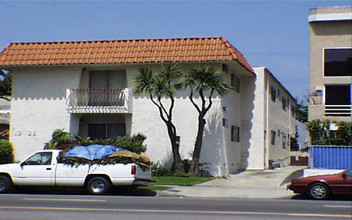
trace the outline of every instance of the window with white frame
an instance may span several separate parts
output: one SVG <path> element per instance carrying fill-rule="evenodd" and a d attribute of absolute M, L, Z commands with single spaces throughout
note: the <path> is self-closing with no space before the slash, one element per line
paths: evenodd
<path fill-rule="evenodd" d="M 345 76 L 352 76 L 352 48 L 333 48 L 331 49 L 324 49 L 324 76 L 328 77 Z"/>
<path fill-rule="evenodd" d="M 351 85 L 325 85 L 325 105 L 351 105 Z"/>

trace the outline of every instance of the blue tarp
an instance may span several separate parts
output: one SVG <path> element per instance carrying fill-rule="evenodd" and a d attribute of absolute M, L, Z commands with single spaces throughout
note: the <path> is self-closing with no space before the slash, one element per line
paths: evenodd
<path fill-rule="evenodd" d="M 117 151 L 122 150 L 126 150 L 124 149 L 125 148 L 108 145 L 91 145 L 87 146 L 76 146 L 72 148 L 66 152 L 65 157 L 79 157 L 88 159 L 92 160 L 97 159 L 103 159 L 107 156 Z"/>

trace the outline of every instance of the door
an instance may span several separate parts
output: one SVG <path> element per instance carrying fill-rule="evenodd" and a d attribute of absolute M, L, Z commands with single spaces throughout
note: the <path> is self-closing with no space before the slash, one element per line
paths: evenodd
<path fill-rule="evenodd" d="M 331 187 L 333 188 L 333 192 L 336 193 L 345 194 L 352 194 L 352 170 L 348 170 L 340 174 L 339 174 L 334 183 Z"/>
<path fill-rule="evenodd" d="M 38 152 L 33 155 L 23 162 L 21 164 L 19 171 L 16 175 L 17 182 L 21 185 L 34 185 L 49 186 L 53 186 L 54 182 L 53 172 L 55 164 L 52 161 L 52 152 Z"/>

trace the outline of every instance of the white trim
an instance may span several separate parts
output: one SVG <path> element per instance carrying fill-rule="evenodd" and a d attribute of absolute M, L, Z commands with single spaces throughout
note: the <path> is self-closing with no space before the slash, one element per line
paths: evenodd
<path fill-rule="evenodd" d="M 352 20 L 352 13 L 327 13 L 323 14 L 317 14 L 309 15 L 308 20 L 309 22 L 326 21 L 335 21 L 348 20 Z"/>

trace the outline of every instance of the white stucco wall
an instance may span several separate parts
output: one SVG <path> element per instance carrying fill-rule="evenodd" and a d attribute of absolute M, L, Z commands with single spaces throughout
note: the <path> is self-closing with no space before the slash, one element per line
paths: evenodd
<path fill-rule="evenodd" d="M 250 147 L 248 151 L 249 155 L 248 160 L 248 170 L 255 169 L 253 170 L 260 169 L 265 169 L 265 139 L 264 132 L 266 129 L 266 87 L 266 83 L 265 78 L 264 69 L 260 69 L 256 68 L 255 70 L 257 74 L 255 82 L 255 90 L 254 103 L 253 116 L 251 132 Z"/>
<path fill-rule="evenodd" d="M 42 68 L 12 69 L 13 77 L 13 97 L 11 102 L 10 140 L 13 144 L 15 149 L 15 160 L 21 160 L 34 151 L 43 149 L 45 143 L 49 141 L 53 130 L 60 128 L 70 131 L 70 115 L 66 109 L 66 88 L 77 88 L 79 84 L 80 72 L 80 68 L 67 68 L 53 67 L 49 68 L 41 67 Z"/>
<path fill-rule="evenodd" d="M 282 167 L 289 165 L 290 137 L 294 137 L 296 131 L 295 126 L 295 119 L 291 112 L 291 105 L 294 104 L 294 100 L 281 85 L 265 67 L 255 67 L 254 69 L 257 75 L 255 86 L 255 99 L 254 103 L 252 135 L 249 152 L 250 156 L 248 169 L 264 169 L 268 168 L 270 159 L 272 161 L 280 162 Z M 270 89 L 272 85 L 276 90 L 277 97 L 275 102 L 271 100 Z M 282 107 L 282 96 L 290 100 L 285 112 Z M 271 131 L 276 131 L 275 145 L 271 144 Z M 286 136 L 286 146 L 283 148 L 283 136 Z M 278 94 L 278 89 L 280 89 L 280 97 Z"/>
<path fill-rule="evenodd" d="M 166 126 L 160 118 L 158 108 L 144 95 L 135 95 L 133 101 L 132 128 L 131 133 L 134 134 L 139 132 L 144 134 L 149 138 L 144 142 L 148 145 L 146 154 L 151 157 L 152 161 L 164 163 L 169 166 L 172 162 L 172 154 L 170 141 L 167 133 Z M 225 134 L 230 129 L 222 127 L 223 111 L 223 103 L 224 99 L 214 98 L 212 107 L 206 117 L 206 122 L 203 140 L 203 144 L 200 161 L 202 163 L 211 163 L 210 168 L 211 175 L 220 176 L 228 174 L 228 168 L 226 155 L 229 141 L 229 136 Z M 187 159 L 191 159 L 194 146 L 198 122 L 197 120 L 198 114 L 188 98 L 188 92 L 176 93 L 176 101 L 173 113 L 173 120 L 177 129 L 177 133 L 180 137 L 180 153 L 182 158 Z M 138 68 L 127 68 L 127 76 L 128 86 L 132 88 L 131 82 L 137 72 Z M 159 67 L 158 65 L 155 66 L 147 66 L 156 72 Z M 170 100 L 165 100 L 165 106 L 168 106 Z M 186 66 L 183 71 L 187 71 L 190 66 Z"/>
<path fill-rule="evenodd" d="M 19 68 L 11 69 L 14 76 L 11 125 L 11 140 L 15 147 L 16 160 L 20 160 L 34 151 L 43 149 L 45 143 L 51 139 L 51 134 L 55 129 L 62 128 L 74 134 L 78 134 L 83 125 L 80 121 L 83 114 L 68 114 L 66 99 L 67 89 L 80 88 L 88 88 L 88 72 L 91 70 L 122 69 L 126 70 L 127 88 L 133 88 L 132 81 L 138 72 L 138 68 L 142 66 L 150 68 L 157 73 L 161 65 L 156 64 L 146 65 L 142 64 L 138 65 L 131 65 L 88 66 L 82 71 L 83 67 L 55 67 Z M 241 93 L 231 91 L 223 97 L 214 97 L 212 107 L 206 116 L 206 120 L 201 157 L 201 163 L 210 163 L 210 173 L 215 176 L 221 176 L 237 172 L 246 167 L 247 162 L 242 162 L 241 159 L 248 157 L 248 143 L 249 143 L 253 102 L 254 76 L 245 71 L 239 64 L 230 64 L 230 73 L 234 72 L 241 80 Z M 121 114 L 125 120 L 127 134 L 133 135 L 139 133 L 146 135 L 147 155 L 155 162 L 159 161 L 167 165 L 171 165 L 172 157 L 171 145 L 168 136 L 165 123 L 160 119 L 157 107 L 144 95 L 133 95 L 131 113 Z M 176 94 L 176 101 L 173 118 L 180 138 L 180 151 L 182 158 L 191 159 L 197 130 L 197 118 L 198 114 L 188 98 L 188 93 L 184 91 Z M 241 127 L 241 142 L 238 143 L 231 141 L 231 125 Z M 84 118 L 95 121 L 97 115 L 92 114 Z M 192 64 L 182 65 L 184 73 L 190 68 Z M 214 68 L 221 72 L 221 64 L 214 64 Z M 223 126 L 223 118 L 228 120 L 227 126 Z M 228 73 L 226 78 L 230 81 L 231 77 Z M 115 115 L 111 115 L 111 119 L 116 118 Z M 167 107 L 168 100 L 164 100 Z M 225 112 L 223 106 L 227 108 Z"/>

